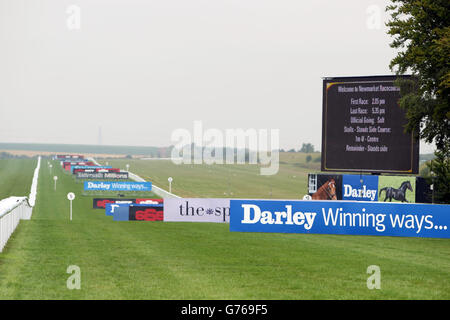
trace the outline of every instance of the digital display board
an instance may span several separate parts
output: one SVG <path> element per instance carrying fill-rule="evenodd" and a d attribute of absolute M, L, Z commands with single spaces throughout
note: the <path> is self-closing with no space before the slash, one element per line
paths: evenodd
<path fill-rule="evenodd" d="M 323 83 L 322 153 L 321 166 L 321 171 L 338 171 L 383 173 L 418 174 L 419 141 L 415 139 L 411 133 L 405 133 L 404 127 L 407 122 L 405 110 L 401 109 L 398 103 L 400 96 L 400 88 L 393 83 L 398 76 L 371 76 L 367 77 L 342 77 L 324 78 Z"/>

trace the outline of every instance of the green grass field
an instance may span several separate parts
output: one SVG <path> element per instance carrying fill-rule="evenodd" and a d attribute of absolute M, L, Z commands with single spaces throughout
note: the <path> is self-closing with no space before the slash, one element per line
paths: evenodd
<path fill-rule="evenodd" d="M 102 211 L 92 209 L 92 197 L 80 196 L 82 187 L 69 176 L 61 173 L 56 192 L 53 188 L 52 175 L 43 160 L 40 172 L 37 201 L 31 221 L 22 221 L 0 256 L 0 299 L 450 299 L 450 241 L 443 239 L 324 235 L 243 233 L 230 233 L 227 224 L 199 223 L 115 222 Z M 381 270 L 381 290 L 369 290 L 366 286 L 368 265 L 378 265 Z M 70 265 L 77 265 L 81 271 L 81 290 L 67 290 L 66 282 L 70 275 L 66 271 Z M 77 196 L 73 204 L 73 221 L 69 221 L 69 203 L 65 195 L 72 190 Z M 196 195 L 204 188 L 213 194 L 221 192 L 213 183 L 192 191 Z M 215 171 L 208 176 L 208 168 L 196 168 L 206 177 L 218 175 Z M 236 175 L 234 185 L 241 193 L 239 179 Z M 244 172 L 242 180 L 248 179 L 251 174 Z M 35 163 L 30 163 L 30 180 Z M 244 168 L 233 168 L 232 173 L 238 173 Z M 283 169 L 284 179 L 288 179 L 288 171 Z M 299 188 L 306 182 L 298 181 Z M 164 179 L 164 174 L 158 173 Z"/>
<path fill-rule="evenodd" d="M 37 159 L 0 159 L 0 200 L 12 196 L 29 196 L 31 185 L 34 171 L 37 164 Z"/>
<path fill-rule="evenodd" d="M 182 164 L 178 165 L 169 160 L 141 160 L 121 159 L 117 160 L 111 159 L 99 161 L 125 170 L 126 164 L 130 164 L 130 171 L 164 189 L 168 190 L 168 177 L 173 177 L 172 192 L 183 197 L 208 197 L 231 198 L 246 198 L 301 199 L 307 192 L 307 174 L 320 169 L 320 163 L 311 161 L 307 164 L 305 160 L 307 154 L 299 153 L 280 153 L 280 166 L 277 175 L 265 176 L 260 174 L 259 166 L 250 164 L 230 165 L 198 165 Z M 313 154 L 313 158 L 321 156 L 319 154 Z"/>

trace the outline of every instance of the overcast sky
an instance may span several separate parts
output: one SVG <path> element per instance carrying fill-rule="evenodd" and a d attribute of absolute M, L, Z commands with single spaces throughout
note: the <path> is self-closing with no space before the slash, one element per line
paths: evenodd
<path fill-rule="evenodd" d="M 383 10 L 390 1 L 374 0 L 317 0 L 308 2 L 296 0 L 77 0 L 0 0 L 0 142 L 13 142 L 97 144 L 100 126 L 102 133 L 102 143 L 109 145 L 139 145 L 166 146 L 172 144 L 171 135 L 175 129 L 184 128 L 193 131 L 193 120 L 201 120 L 205 129 L 280 129 L 280 147 L 298 149 L 305 141 L 321 148 L 322 76 L 391 75 L 388 65 L 396 52 L 389 47 L 390 39 L 383 24 L 389 18 Z"/>

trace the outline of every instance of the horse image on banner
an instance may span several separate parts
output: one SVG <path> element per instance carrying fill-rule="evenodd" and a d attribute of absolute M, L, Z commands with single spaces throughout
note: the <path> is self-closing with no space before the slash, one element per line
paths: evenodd
<path fill-rule="evenodd" d="M 315 200 L 337 200 L 336 193 L 336 183 L 334 179 L 330 179 L 323 185 L 319 188 L 317 192 L 312 195 L 312 199 Z"/>
<path fill-rule="evenodd" d="M 378 201 L 391 202 L 416 203 L 416 181 L 415 177 L 401 176 L 379 176 L 378 195 Z"/>
<path fill-rule="evenodd" d="M 309 194 L 313 200 L 342 200 L 342 175 L 318 174 L 309 174 Z"/>
<path fill-rule="evenodd" d="M 404 181 L 398 189 L 391 187 L 385 187 L 380 189 L 379 194 L 380 196 L 382 191 L 385 191 L 385 195 L 384 202 L 386 202 L 388 198 L 390 203 L 392 201 L 392 199 L 397 200 L 403 202 L 409 202 L 406 198 L 406 191 L 409 190 L 413 193 L 413 189 L 411 185 L 410 181 Z"/>

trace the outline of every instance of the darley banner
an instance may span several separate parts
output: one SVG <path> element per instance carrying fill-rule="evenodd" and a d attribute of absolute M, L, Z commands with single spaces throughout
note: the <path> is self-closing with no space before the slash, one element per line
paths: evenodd
<path fill-rule="evenodd" d="M 377 201 L 378 197 L 378 176 L 366 175 L 343 175 L 342 182 L 342 189 L 343 187 L 342 196 L 342 200 L 367 201 Z"/>
<path fill-rule="evenodd" d="M 84 190 L 91 190 L 114 191 L 152 191 L 152 186 L 151 182 L 118 182 L 96 181 L 84 181 Z"/>
<path fill-rule="evenodd" d="M 337 174 L 309 174 L 308 181 L 308 185 L 309 193 L 314 200 L 342 200 L 365 201 L 394 202 L 410 203 L 419 202 L 424 203 L 431 202 L 430 196 L 431 192 L 430 188 L 423 178 L 408 176 L 361 175 L 349 174 L 339 175 Z M 417 187 L 417 181 L 419 181 L 419 190 Z"/>
<path fill-rule="evenodd" d="M 450 205 L 413 204 L 399 203 L 339 201 L 297 201 L 245 200 L 230 200 L 230 231 L 253 232 L 298 233 L 325 234 L 368 235 L 443 238 L 450 238 Z"/>

